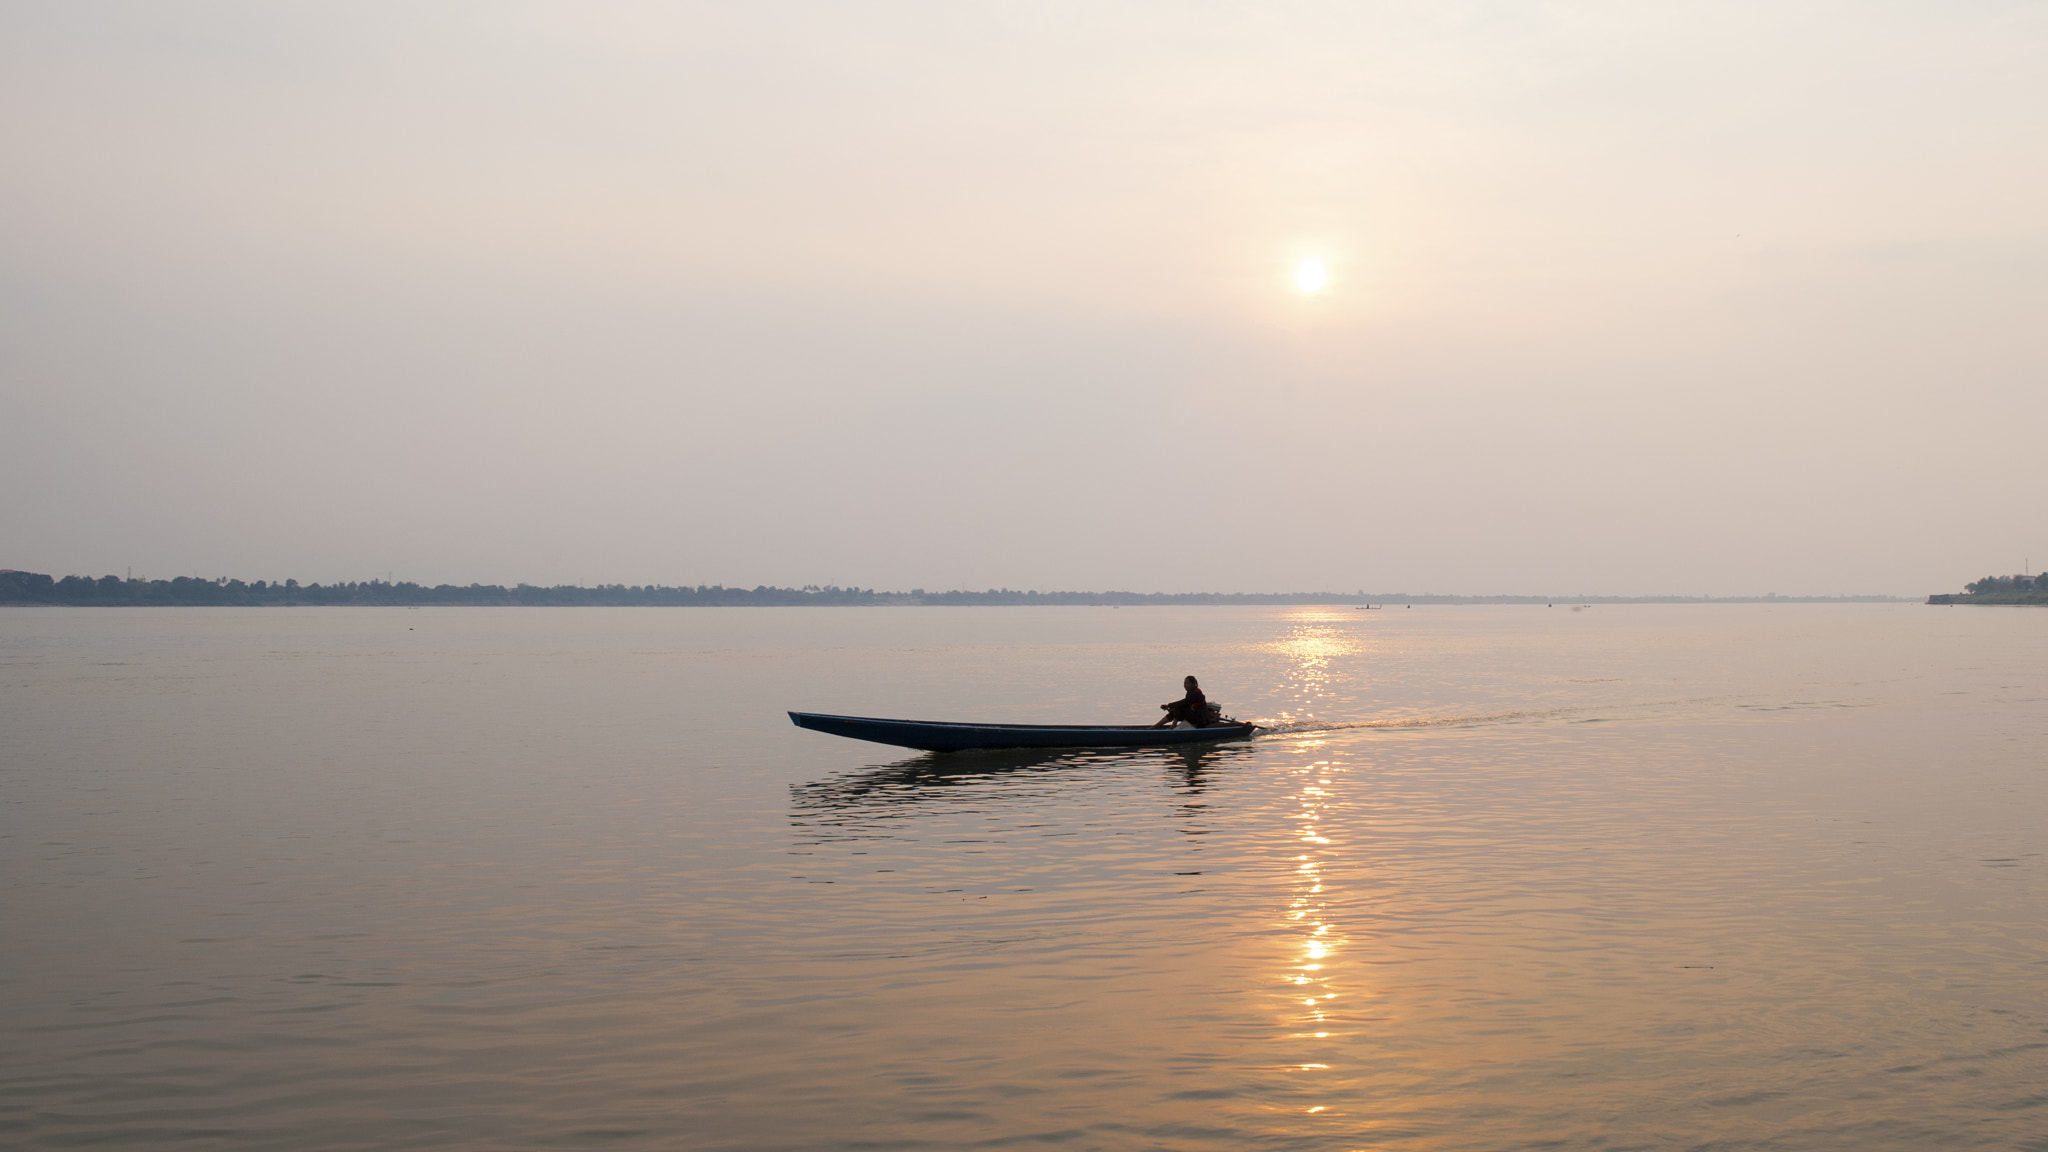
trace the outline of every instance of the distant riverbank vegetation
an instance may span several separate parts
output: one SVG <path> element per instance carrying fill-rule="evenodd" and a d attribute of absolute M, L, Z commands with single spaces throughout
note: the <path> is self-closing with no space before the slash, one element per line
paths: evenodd
<path fill-rule="evenodd" d="M 891 602 L 898 597 L 860 588 L 726 588 L 722 586 L 599 585 L 511 586 L 474 584 L 426 586 L 411 582 L 368 581 L 300 584 L 296 579 L 279 582 L 179 577 L 171 580 L 134 578 L 66 576 L 58 580 L 44 574 L 0 571 L 0 603 L 82 606 L 708 606 L 860 605 Z"/>
<path fill-rule="evenodd" d="M 2037 575 L 1989 576 L 1966 585 L 1964 594 L 1939 594 L 1929 597 L 1929 604 L 2048 605 L 2048 573 Z"/>
<path fill-rule="evenodd" d="M 1786 597 L 1771 594 L 1759 597 L 1471 596 L 1394 593 L 1176 593 L 1017 591 L 1007 589 L 893 592 L 832 586 L 728 588 L 721 585 L 438 585 L 373 580 L 330 584 L 188 577 L 169 579 L 63 576 L 0 569 L 0 604 L 84 606 L 661 606 L 1096 605 L 1342 604 L 1364 606 L 1423 604 L 1528 604 L 1886 602 L 1897 598 L 1880 596 Z"/>

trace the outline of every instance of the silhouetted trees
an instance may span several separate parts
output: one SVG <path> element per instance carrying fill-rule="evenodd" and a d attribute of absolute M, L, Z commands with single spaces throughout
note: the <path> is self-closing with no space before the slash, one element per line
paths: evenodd
<path fill-rule="evenodd" d="M 2009 593 L 2048 593 L 2048 573 L 2035 576 L 2017 575 L 2004 577 L 1988 576 L 1966 585 L 1966 591 L 1973 595 L 1983 595 Z"/>
<path fill-rule="evenodd" d="M 674 586 L 654 585 L 434 585 L 376 580 L 327 584 L 182 577 L 166 580 L 68 575 L 59 580 L 43 574 L 0 569 L 0 603 L 93 606 L 286 606 L 292 605 L 455 606 L 851 606 L 914 604 L 937 606 L 1080 605 L 1110 606 L 1239 605 L 1636 603 L 1886 601 L 1884 596 L 1798 597 L 1651 597 L 1525 595 L 1487 596 L 1309 593 L 1175 593 L 1020 591 L 1007 589 L 893 592 L 831 586 L 728 588 L 721 585 Z"/>
<path fill-rule="evenodd" d="M 1965 594 L 1930 597 L 1930 603 L 2029 604 L 2048 604 L 2048 573 L 2037 575 L 1988 576 L 1965 585 Z"/>
<path fill-rule="evenodd" d="M 908 601 L 907 597 L 866 589 L 831 586 L 794 589 L 759 586 L 751 589 L 710 586 L 612 585 L 584 586 L 421 585 L 413 582 L 366 581 L 300 585 L 296 580 L 276 582 L 180 577 L 169 580 L 125 579 L 111 575 L 96 579 L 75 574 L 58 579 L 39 573 L 0 570 L 0 603 L 94 606 L 281 606 L 285 605 L 468 606 L 727 606 L 860 605 Z"/>

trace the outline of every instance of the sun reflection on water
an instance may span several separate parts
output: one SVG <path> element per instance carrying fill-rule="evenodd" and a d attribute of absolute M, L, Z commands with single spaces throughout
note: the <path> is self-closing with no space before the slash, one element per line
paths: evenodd
<path fill-rule="evenodd" d="M 1336 798 L 1335 784 L 1344 769 L 1336 761 L 1318 758 L 1295 770 L 1300 782 L 1292 799 L 1299 807 L 1291 815 L 1297 823 L 1294 833 L 1299 849 L 1294 859 L 1292 897 L 1280 920 L 1286 942 L 1281 978 L 1289 996 L 1280 1013 L 1280 1037 L 1291 1046 L 1307 1042 L 1310 1047 L 1294 1064 L 1295 1073 L 1320 1076 L 1333 1072 L 1328 1046 L 1340 1039 L 1331 1026 L 1332 1001 L 1356 990 L 1345 986 L 1340 960 L 1348 940 L 1334 918 L 1325 880 L 1335 860 L 1333 838 L 1323 835 L 1322 822 Z M 1308 756 L 1321 752 L 1320 742 L 1304 742 L 1301 748 Z M 1304 1111 L 1315 1115 L 1330 1110 L 1330 1103 L 1315 1103 Z M 1319 1094 L 1316 1081 L 1297 1086 L 1312 1096 Z M 1320 1092 L 1329 1092 L 1334 1085 L 1324 1083 Z"/>
<path fill-rule="evenodd" d="M 1329 703 L 1330 691 L 1338 673 L 1332 664 L 1359 651 L 1359 638 L 1355 630 L 1356 623 L 1346 615 L 1325 610 L 1306 610 L 1289 615 L 1287 632 L 1270 647 L 1286 660 L 1287 666 L 1282 692 L 1286 704 L 1279 716 L 1284 723 L 1314 717 L 1319 706 Z"/>

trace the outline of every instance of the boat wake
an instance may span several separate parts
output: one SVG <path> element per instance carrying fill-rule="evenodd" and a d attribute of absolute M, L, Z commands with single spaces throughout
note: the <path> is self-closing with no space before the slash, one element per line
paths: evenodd
<path fill-rule="evenodd" d="M 1350 730 L 1371 729 L 1393 730 L 1431 728 L 1464 727 L 1560 717 L 1568 713 L 1586 711 L 1582 709 L 1554 709 L 1451 716 L 1404 717 L 1355 722 L 1293 721 L 1257 721 L 1260 736 L 1277 735 L 1297 735 Z"/>
<path fill-rule="evenodd" d="M 1395 717 L 1355 722 L 1330 722 L 1313 720 L 1283 721 L 1254 721 L 1259 727 L 1258 736 L 1287 736 L 1362 729 L 1394 730 L 1471 727 L 1562 719 L 1620 719 L 1627 714 L 1725 700 L 1729 697 L 1701 697 L 1688 699 L 1657 701 L 1629 705 L 1581 706 L 1442 716 Z"/>

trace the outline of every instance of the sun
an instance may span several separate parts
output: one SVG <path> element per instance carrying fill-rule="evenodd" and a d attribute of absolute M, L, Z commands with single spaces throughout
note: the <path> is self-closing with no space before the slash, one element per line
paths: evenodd
<path fill-rule="evenodd" d="M 1295 286 L 1304 294 L 1314 294 L 1321 292 L 1328 284 L 1328 272 L 1322 260 L 1315 258 L 1305 258 L 1298 264 L 1294 273 Z"/>

